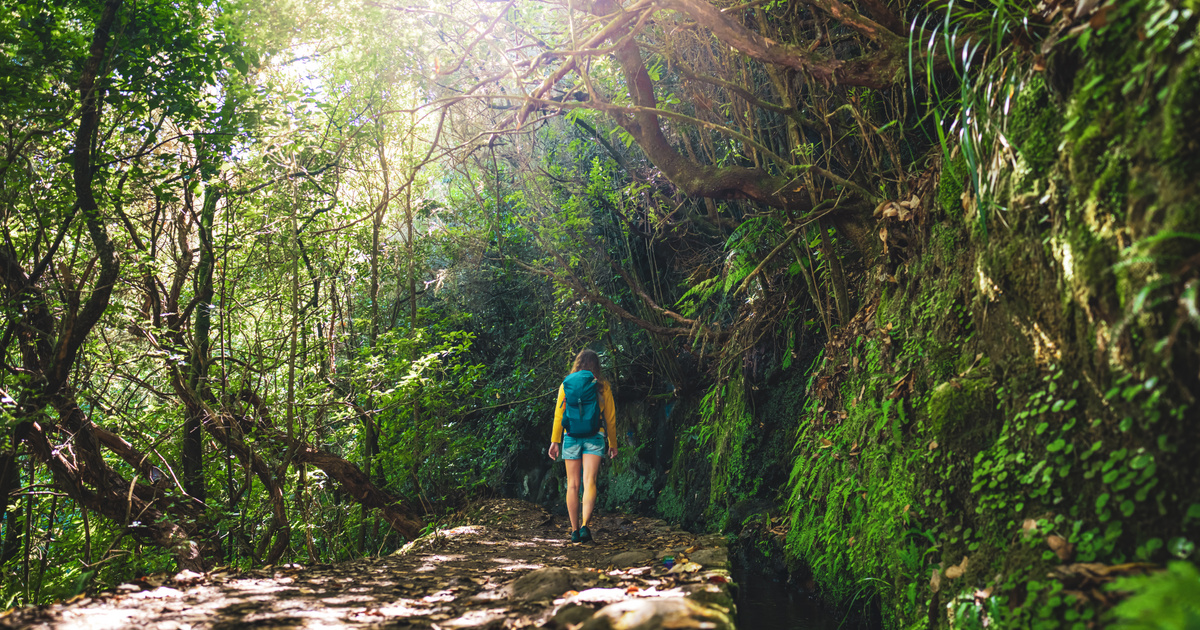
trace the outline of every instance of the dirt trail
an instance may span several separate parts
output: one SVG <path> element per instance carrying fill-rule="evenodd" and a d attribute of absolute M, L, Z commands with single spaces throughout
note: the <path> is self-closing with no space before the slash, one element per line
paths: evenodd
<path fill-rule="evenodd" d="M 13 611 L 0 617 L 0 628 L 247 628 L 510 628 L 539 627 L 591 630 L 677 627 L 731 629 L 733 614 L 724 541 L 720 536 L 702 536 L 675 529 L 659 520 L 615 514 L 599 516 L 593 524 L 595 543 L 573 545 L 566 540 L 567 521 L 527 502 L 497 499 L 482 504 L 468 516 L 468 524 L 421 539 L 396 554 L 333 565 L 308 566 L 290 565 L 242 573 L 181 574 L 161 585 L 127 584 L 116 591 L 48 607 Z"/>

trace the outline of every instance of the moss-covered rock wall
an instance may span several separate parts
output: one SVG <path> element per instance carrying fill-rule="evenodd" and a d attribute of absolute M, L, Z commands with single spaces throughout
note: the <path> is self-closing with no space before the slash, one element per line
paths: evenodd
<path fill-rule="evenodd" d="M 1111 618 L 1119 594 L 1105 588 L 1120 576 L 1154 571 L 1174 559 L 1195 559 L 1194 542 L 1200 538 L 1200 454 L 1196 438 L 1200 376 L 1198 288 L 1200 284 L 1200 119 L 1200 62 L 1193 6 L 1153 1 L 1121 4 L 1056 46 L 1049 61 L 1036 55 L 993 61 L 998 90 L 1013 86 L 1010 101 L 987 110 L 968 161 L 960 144 L 941 154 L 940 180 L 921 191 L 922 209 L 907 224 L 884 218 L 880 229 L 907 231 L 910 251 L 880 263 L 882 281 L 864 285 L 858 315 L 830 341 L 799 425 L 791 482 L 789 553 L 811 571 L 823 595 L 843 604 L 872 591 L 886 627 L 1090 627 Z"/>

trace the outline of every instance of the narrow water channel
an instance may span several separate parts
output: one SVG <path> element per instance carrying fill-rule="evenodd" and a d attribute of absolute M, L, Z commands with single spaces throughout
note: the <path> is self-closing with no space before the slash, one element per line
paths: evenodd
<path fill-rule="evenodd" d="M 858 611 L 834 611 L 820 605 L 818 601 L 805 592 L 752 567 L 740 567 L 735 562 L 732 573 L 736 584 L 737 626 L 740 630 L 876 630 L 880 627 Z"/>

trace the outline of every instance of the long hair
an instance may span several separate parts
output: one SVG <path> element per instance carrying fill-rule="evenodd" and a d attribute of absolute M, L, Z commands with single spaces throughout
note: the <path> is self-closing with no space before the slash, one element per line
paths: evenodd
<path fill-rule="evenodd" d="M 578 353 L 574 360 L 571 372 L 573 373 L 582 370 L 590 371 L 601 383 L 607 384 L 601 366 L 599 355 L 592 350 L 585 348 Z"/>

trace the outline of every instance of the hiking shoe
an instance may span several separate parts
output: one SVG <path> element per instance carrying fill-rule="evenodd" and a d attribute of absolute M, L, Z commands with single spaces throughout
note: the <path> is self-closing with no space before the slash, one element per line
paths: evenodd
<path fill-rule="evenodd" d="M 579 542 L 592 542 L 593 540 L 591 533 L 588 527 L 585 525 L 578 530 L 578 534 Z"/>
<path fill-rule="evenodd" d="M 571 532 L 570 541 L 572 543 L 580 543 L 581 539 L 580 530 L 576 530 Z"/>

